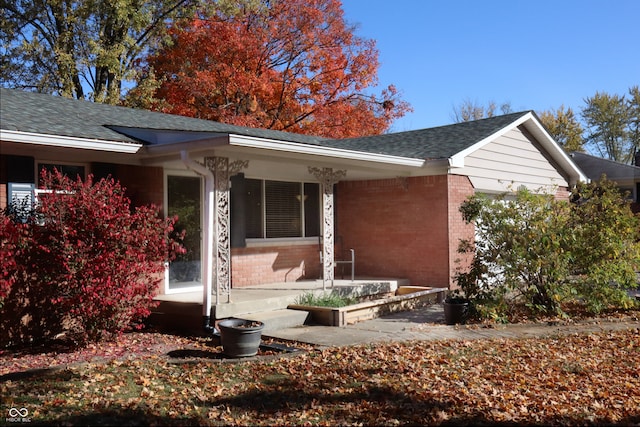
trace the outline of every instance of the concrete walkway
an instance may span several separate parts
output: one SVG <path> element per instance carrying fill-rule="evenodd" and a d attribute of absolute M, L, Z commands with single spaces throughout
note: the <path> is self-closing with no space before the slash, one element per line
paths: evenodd
<path fill-rule="evenodd" d="M 304 326 L 270 331 L 266 335 L 277 338 L 313 344 L 320 347 L 341 346 L 381 342 L 420 340 L 433 340 L 456 339 L 465 340 L 495 338 L 520 338 L 550 336 L 562 334 L 585 333 L 601 331 L 634 329 L 640 331 L 640 320 L 596 320 L 571 323 L 559 322 L 555 324 L 525 324 L 484 326 L 480 325 L 463 325 L 449 326 L 444 324 L 444 315 L 442 305 L 435 304 L 424 308 L 395 314 L 342 327 L 318 326 Z"/>

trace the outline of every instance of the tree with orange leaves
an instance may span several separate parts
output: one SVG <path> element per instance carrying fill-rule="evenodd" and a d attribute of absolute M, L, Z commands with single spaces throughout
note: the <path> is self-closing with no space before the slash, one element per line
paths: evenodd
<path fill-rule="evenodd" d="M 148 107 L 165 112 L 219 121 L 232 124 L 340 138 L 379 134 L 388 130 L 393 121 L 410 111 L 410 106 L 400 98 L 395 86 L 390 86 L 375 95 L 370 92 L 377 82 L 378 54 L 374 41 L 354 36 L 354 28 L 345 23 L 340 0 L 264 0 L 242 2 L 234 7 L 224 7 L 225 2 L 219 2 L 189 20 L 175 23 L 170 29 L 171 44 L 151 54 L 147 62 L 147 76 L 153 76 L 158 82 Z"/>

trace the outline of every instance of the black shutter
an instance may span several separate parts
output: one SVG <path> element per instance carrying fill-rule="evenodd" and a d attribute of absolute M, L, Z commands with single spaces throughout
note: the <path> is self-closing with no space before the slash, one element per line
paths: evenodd
<path fill-rule="evenodd" d="M 230 197 L 230 222 L 231 248 L 237 248 L 246 247 L 246 224 L 245 219 L 246 215 L 245 180 L 243 172 L 229 178 L 231 182 Z"/>
<path fill-rule="evenodd" d="M 7 178 L 7 182 L 26 183 L 35 183 L 35 162 L 33 157 L 23 156 L 6 156 Z"/>

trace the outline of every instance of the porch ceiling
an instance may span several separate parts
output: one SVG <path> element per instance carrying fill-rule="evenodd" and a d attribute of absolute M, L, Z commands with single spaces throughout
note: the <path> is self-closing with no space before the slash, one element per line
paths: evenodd
<path fill-rule="evenodd" d="M 168 169 L 186 169 L 180 158 L 180 151 L 187 151 L 192 159 L 201 160 L 208 156 L 228 157 L 232 160 L 249 160 L 249 167 L 243 171 L 247 176 L 287 180 L 309 180 L 313 177 L 308 173 L 308 167 L 327 167 L 348 171 L 345 180 L 379 179 L 443 173 L 447 172 L 447 162 L 427 162 L 423 160 L 353 151 L 306 144 L 292 143 L 233 135 L 209 135 L 208 138 L 201 134 L 188 141 L 183 137 L 181 141 L 160 143 L 146 146 L 140 153 L 143 164 L 162 166 Z"/>

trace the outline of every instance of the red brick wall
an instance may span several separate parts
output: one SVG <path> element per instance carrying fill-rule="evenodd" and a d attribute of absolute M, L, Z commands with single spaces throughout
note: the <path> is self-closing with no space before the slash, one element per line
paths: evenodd
<path fill-rule="evenodd" d="M 7 169 L 6 163 L 7 159 L 6 156 L 0 155 L 0 209 L 6 208 L 8 203 L 8 197 L 7 174 L 6 167 Z"/>
<path fill-rule="evenodd" d="M 149 167 L 125 165 L 117 165 L 114 178 L 126 189 L 126 194 L 131 200 L 132 206 L 140 206 L 154 204 L 162 210 L 163 206 L 164 190 L 163 192 L 164 180 L 163 169 L 156 167 Z M 160 274 L 161 281 L 158 286 L 158 294 L 163 294 L 165 289 L 164 274 Z"/>
<path fill-rule="evenodd" d="M 566 187 L 559 187 L 556 191 L 555 198 L 559 200 L 568 200 L 571 194 L 571 191 Z"/>
<path fill-rule="evenodd" d="M 7 206 L 8 200 L 7 202 L 8 192 L 7 194 L 8 189 L 7 184 L 3 183 L 0 183 L 0 209 L 5 209 Z"/>
<path fill-rule="evenodd" d="M 318 243 L 311 245 L 275 246 L 252 248 L 232 248 L 231 274 L 232 280 L 232 287 L 236 288 L 251 285 L 281 282 L 293 282 L 303 279 L 318 279 L 320 275 L 320 264 Z"/>
<path fill-rule="evenodd" d="M 422 285 L 448 287 L 455 267 L 452 263 L 457 255 L 457 241 L 450 241 L 473 229 L 464 226 L 457 210 L 460 201 L 473 192 L 472 186 L 466 177 L 441 175 L 437 176 L 418 177 L 368 181 L 345 181 L 338 184 L 337 195 L 337 223 L 336 236 L 341 239 L 345 248 L 354 248 L 356 253 L 356 275 L 361 276 L 407 278 L 415 285 Z"/>
<path fill-rule="evenodd" d="M 164 193 L 163 189 L 164 185 L 164 180 L 163 169 L 158 167 L 149 167 L 125 165 L 118 165 L 115 175 L 117 179 L 126 189 L 126 194 L 131 199 L 133 206 L 139 206 L 153 204 L 161 208 L 163 207 Z"/>
<path fill-rule="evenodd" d="M 454 277 L 457 271 L 466 269 L 470 264 L 472 260 L 472 255 L 458 253 L 459 242 L 463 239 L 471 240 L 474 235 L 474 225 L 465 223 L 459 209 L 460 205 L 474 192 L 473 188 L 467 176 L 449 175 L 448 180 L 449 193 L 448 202 L 449 240 L 450 244 L 449 255 L 449 278 Z M 449 286 L 453 288 L 457 287 L 452 279 Z"/>

